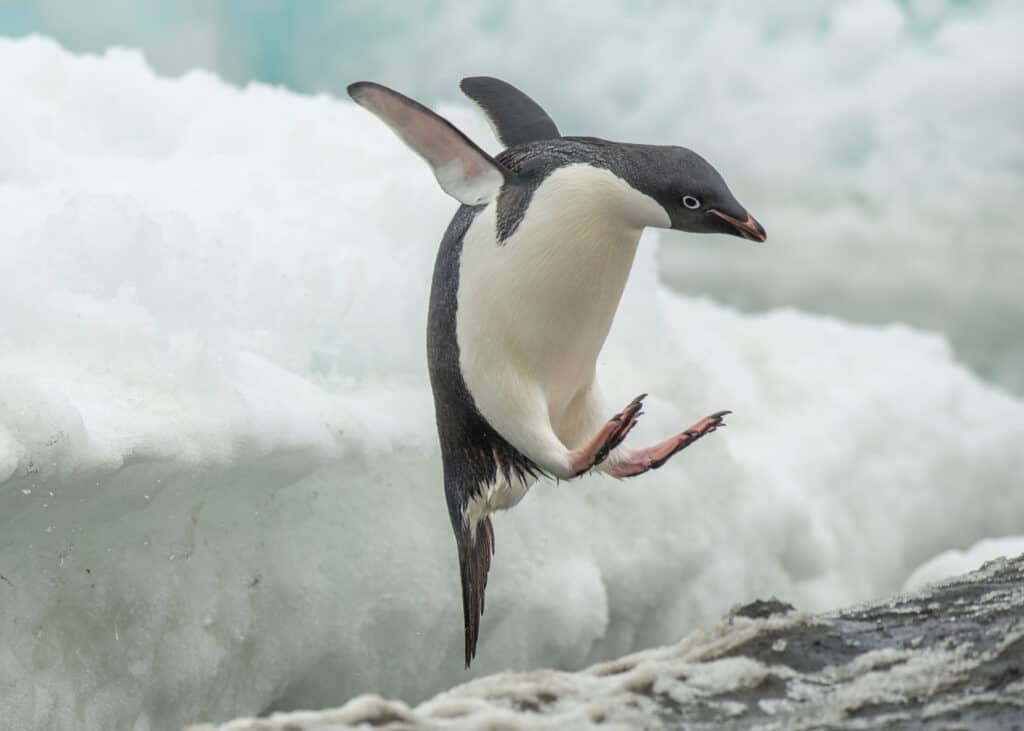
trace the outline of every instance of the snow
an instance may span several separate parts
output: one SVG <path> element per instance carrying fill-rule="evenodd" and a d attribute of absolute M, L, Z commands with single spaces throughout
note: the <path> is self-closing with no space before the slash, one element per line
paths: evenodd
<path fill-rule="evenodd" d="M 976 569 L 986 562 L 999 558 L 1011 558 L 1024 554 L 1024 536 L 1014 536 L 981 540 L 965 549 L 952 549 L 945 551 L 925 562 L 914 570 L 904 583 L 903 590 L 909 592 L 918 590 L 926 586 Z"/>
<path fill-rule="evenodd" d="M 566 133 L 693 146 L 723 171 L 732 189 L 769 231 L 771 247 L 735 247 L 710 237 L 662 246 L 658 256 L 675 285 L 756 312 L 789 305 L 862 322 L 902 321 L 948 334 L 957 354 L 980 373 L 1024 395 L 1024 339 L 1018 335 L 1023 313 L 1024 247 L 1019 246 L 1018 202 L 1024 195 L 1019 128 L 1024 112 L 1023 4 L 1016 0 L 805 0 L 691 2 L 612 0 L 549 3 L 539 10 L 534 2 L 432 0 L 428 3 L 317 2 L 167 3 L 156 0 L 107 0 L 87 3 L 35 0 L 31 3 L 0 3 L 0 33 L 39 27 L 81 50 L 100 50 L 111 44 L 141 46 L 159 69 L 176 74 L 200 64 L 236 81 L 271 80 L 305 92 L 329 91 L 340 96 L 353 79 L 377 79 L 427 102 L 463 100 L 456 83 L 465 75 L 488 74 L 509 78 L 540 100 Z"/>
<path fill-rule="evenodd" d="M 332 704 L 369 690 L 415 702 L 464 679 L 457 567 L 443 498 L 424 358 L 425 302 L 436 244 L 453 208 L 421 162 L 363 109 L 326 96 L 305 97 L 256 84 L 240 90 L 199 71 L 174 80 L 156 77 L 134 51 L 73 57 L 45 39 L 0 42 L 0 271 L 0 638 L 0 728 L 175 728 L 192 721 Z M 828 608 L 892 591 L 923 560 L 952 545 L 1019 531 L 1023 518 L 1024 402 L 984 383 L 954 359 L 944 338 L 902 326 L 866 327 L 786 309 L 747 316 L 707 300 L 681 297 L 658 284 L 657 247 L 691 247 L 692 235 L 647 234 L 599 370 L 613 404 L 649 391 L 646 414 L 630 440 L 652 442 L 717 409 L 734 409 L 729 426 L 654 474 L 624 484 L 601 478 L 535 489 L 518 508 L 496 519 L 497 549 L 474 676 L 505 669 L 573 668 L 673 640 L 714 619 L 733 603 L 776 593 L 804 609 Z M 483 118 L 463 106 L 443 109 L 484 146 L 495 149 Z M 721 239 L 717 247 L 750 250 L 742 240 Z"/>
<path fill-rule="evenodd" d="M 237 719 L 218 727 L 208 724 L 189 727 L 186 731 L 340 731 L 351 728 L 386 727 L 390 729 L 637 729 L 808 729 L 825 727 L 839 729 L 944 727 L 1003 728 L 1020 716 L 1024 683 L 1019 677 L 1020 613 L 1024 603 L 1020 565 L 1002 561 L 936 589 L 839 612 L 809 617 L 796 611 L 753 619 L 737 612 L 671 646 L 650 650 L 575 672 L 501 673 L 457 686 L 417 706 L 371 694 L 358 697 L 338 708 L 325 711 L 276 714 L 264 719 Z M 787 637 L 798 649 L 779 658 L 768 643 L 777 637 Z M 963 611 L 976 615 L 976 621 L 965 621 Z M 922 633 L 911 642 L 908 633 Z"/>
<path fill-rule="evenodd" d="M 403 728 L 587 728 L 599 726 L 614 729 L 647 728 L 658 715 L 659 704 L 653 696 L 667 696 L 680 705 L 707 698 L 709 707 L 719 710 L 714 696 L 741 688 L 754 687 L 774 674 L 764 664 L 744 656 L 707 660 L 703 658 L 749 641 L 759 634 L 795 625 L 800 615 L 788 618 L 759 620 L 734 619 L 697 633 L 677 645 L 638 653 L 611 663 L 599 664 L 575 674 L 543 670 L 521 674 L 502 673 L 458 686 L 411 709 L 407 704 L 373 695 L 360 696 L 343 707 L 322 712 L 283 714 L 261 722 L 268 730 L 292 727 L 310 730 L 353 727 L 387 718 L 407 723 Z M 239 719 L 219 727 L 220 731 L 247 731 L 253 728 L 252 719 Z M 188 731 L 213 731 L 206 725 Z"/>

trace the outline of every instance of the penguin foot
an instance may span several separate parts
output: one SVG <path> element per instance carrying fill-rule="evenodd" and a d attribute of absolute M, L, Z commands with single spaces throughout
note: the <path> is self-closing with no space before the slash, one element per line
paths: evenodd
<path fill-rule="evenodd" d="M 570 467 L 570 479 L 582 475 L 603 462 L 608 456 L 610 452 L 622 443 L 626 436 L 635 426 L 642 411 L 642 403 L 647 394 L 641 394 L 630 402 L 622 411 L 611 418 L 588 443 L 577 449 L 571 450 L 569 457 Z"/>
<path fill-rule="evenodd" d="M 662 466 L 674 455 L 689 446 L 702 437 L 725 425 L 723 418 L 732 412 L 726 410 L 714 413 L 702 419 L 688 429 L 653 446 L 630 452 L 626 459 L 610 466 L 609 473 L 618 478 L 632 477 Z"/>

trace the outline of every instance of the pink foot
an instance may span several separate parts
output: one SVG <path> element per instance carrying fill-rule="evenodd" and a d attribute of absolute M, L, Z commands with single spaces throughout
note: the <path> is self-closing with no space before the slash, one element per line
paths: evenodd
<path fill-rule="evenodd" d="M 570 465 L 571 477 L 576 477 L 585 473 L 605 460 L 610 452 L 619 445 L 636 424 L 641 412 L 642 402 L 647 394 L 641 394 L 628 404 L 622 411 L 611 418 L 587 444 L 570 452 Z"/>
<path fill-rule="evenodd" d="M 617 463 L 611 467 L 610 474 L 620 478 L 635 476 L 661 466 L 677 453 L 692 444 L 700 438 L 715 431 L 719 426 L 724 426 L 723 417 L 732 412 L 727 410 L 715 413 L 701 420 L 681 433 L 650 447 L 632 451 L 627 461 Z"/>

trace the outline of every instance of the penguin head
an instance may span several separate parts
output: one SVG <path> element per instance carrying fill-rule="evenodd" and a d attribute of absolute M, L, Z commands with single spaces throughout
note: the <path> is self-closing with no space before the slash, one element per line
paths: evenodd
<path fill-rule="evenodd" d="M 737 200 L 718 171 L 698 154 L 683 147 L 644 146 L 641 152 L 642 161 L 634 173 L 639 179 L 641 189 L 660 203 L 668 215 L 671 229 L 697 233 L 723 233 L 742 237 L 752 241 L 762 242 L 766 240 L 766 231 Z"/>

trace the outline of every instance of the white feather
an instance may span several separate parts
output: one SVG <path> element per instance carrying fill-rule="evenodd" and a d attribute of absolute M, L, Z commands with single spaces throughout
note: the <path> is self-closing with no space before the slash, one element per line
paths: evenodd
<path fill-rule="evenodd" d="M 494 200 L 505 181 L 504 175 L 489 162 L 478 160 L 468 153 L 432 168 L 440 187 L 447 193 L 461 202 L 470 205 L 479 205 Z"/>
<path fill-rule="evenodd" d="M 513 446 L 555 477 L 570 477 L 569 450 L 580 445 L 607 419 L 594 378 L 596 359 L 606 339 L 630 271 L 643 227 L 670 225 L 662 206 L 609 171 L 582 163 L 555 170 L 539 187 L 515 233 L 500 245 L 496 242 L 496 203 L 489 204 L 476 218 L 464 237 L 456 319 L 462 373 L 481 415 Z M 483 514 L 516 504 L 529 486 L 497 486 L 483 494 L 472 511 Z"/>

